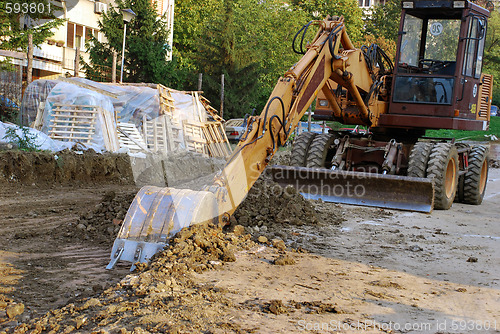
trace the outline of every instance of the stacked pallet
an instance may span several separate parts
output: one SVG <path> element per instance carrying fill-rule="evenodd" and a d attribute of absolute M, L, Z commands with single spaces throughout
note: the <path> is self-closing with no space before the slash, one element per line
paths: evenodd
<path fill-rule="evenodd" d="M 50 118 L 49 133 L 51 138 L 88 144 L 104 145 L 107 151 L 115 152 L 122 148 L 127 148 L 129 152 L 149 152 L 166 154 L 181 150 L 185 150 L 198 153 L 208 157 L 228 157 L 232 152 L 222 125 L 222 120 L 215 109 L 210 106 L 208 101 L 198 92 L 181 92 L 173 90 L 161 85 L 148 85 L 149 88 L 155 88 L 159 103 L 159 111 L 152 101 L 157 99 L 139 94 L 133 94 L 134 103 L 128 103 L 123 92 L 103 89 L 86 82 L 82 83 L 78 82 L 75 84 L 113 98 L 114 112 L 110 112 L 99 106 L 84 105 L 54 104 L 49 115 L 44 115 L 45 109 L 41 103 L 33 126 L 41 129 L 45 119 Z M 133 109 L 133 114 L 121 115 L 125 104 L 127 109 Z M 173 97 L 177 98 L 180 93 L 186 96 L 181 97 L 177 106 Z M 102 139 L 98 137 L 102 129 Z M 119 119 L 118 114 L 124 118 Z"/>
<path fill-rule="evenodd" d="M 181 134 L 182 128 L 173 124 L 169 115 L 162 115 L 157 118 L 148 121 L 145 115 L 143 118 L 143 136 L 149 150 L 153 152 L 161 152 L 166 153 L 172 151 L 176 151 L 182 148 L 183 141 L 181 140 L 182 136 Z"/>
<path fill-rule="evenodd" d="M 141 134 L 135 125 L 136 124 L 123 122 L 118 122 L 117 125 L 118 137 L 120 148 L 124 148 L 124 147 L 128 148 L 131 153 L 135 153 L 143 151 L 149 151 L 145 142 Z"/>
<path fill-rule="evenodd" d="M 116 151 L 119 147 L 116 131 L 115 123 L 111 115 L 100 107 L 87 105 L 71 105 L 55 104 L 53 107 L 53 113 L 50 121 L 48 134 L 51 138 L 63 141 L 77 142 L 85 144 L 92 143 L 96 135 L 97 123 L 99 122 L 106 150 L 111 151 Z"/>
<path fill-rule="evenodd" d="M 230 155 L 232 151 L 228 140 L 225 131 L 221 122 L 206 122 L 203 129 L 205 137 L 207 140 L 207 146 L 210 156 L 217 157 L 226 157 Z"/>

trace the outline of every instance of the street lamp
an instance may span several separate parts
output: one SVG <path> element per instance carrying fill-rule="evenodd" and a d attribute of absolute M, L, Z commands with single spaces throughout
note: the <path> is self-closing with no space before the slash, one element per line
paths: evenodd
<path fill-rule="evenodd" d="M 122 49 L 121 73 L 120 76 L 120 83 L 122 83 L 123 79 L 124 59 L 125 44 L 126 36 L 126 31 L 127 23 L 131 21 L 136 15 L 131 9 L 121 9 L 122 14 L 124 22 L 123 44 Z"/>

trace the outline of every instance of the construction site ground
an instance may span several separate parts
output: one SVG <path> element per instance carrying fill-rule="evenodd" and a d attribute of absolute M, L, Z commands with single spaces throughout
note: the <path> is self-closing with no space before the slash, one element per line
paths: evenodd
<path fill-rule="evenodd" d="M 245 241 L 245 247 L 234 246 L 234 259 L 210 262 L 209 270 L 197 270 L 168 280 L 167 288 L 146 289 L 145 274 L 129 276 L 129 264 L 123 263 L 110 272 L 105 269 L 117 228 L 112 223 L 103 230 L 93 229 L 88 221 L 117 218 L 112 215 L 102 218 L 92 216 L 99 212 L 113 212 L 119 219 L 127 207 L 111 199 L 117 198 L 127 202 L 138 188 L 129 184 L 37 184 L 1 183 L 0 191 L 0 332 L 111 333 L 145 333 L 152 332 L 193 333 L 451 333 L 500 333 L 500 169 L 491 168 L 484 203 L 478 207 L 455 203 L 451 209 L 428 214 L 367 208 L 318 202 L 312 202 L 318 220 L 312 223 L 282 219 L 277 230 L 272 222 L 248 212 L 250 219 L 238 218 L 246 228 L 237 235 L 252 234 L 253 242 Z M 272 238 L 283 239 L 287 247 L 286 251 L 277 243 L 271 243 Z M 134 285 L 132 294 L 118 294 Z M 105 211 L 107 205 L 120 207 Z M 129 283 L 138 277 L 140 284 Z M 278 257 L 285 265 L 276 265 Z M 145 306 L 133 308 L 135 302 Z M 146 305 L 147 297 L 153 301 Z"/>

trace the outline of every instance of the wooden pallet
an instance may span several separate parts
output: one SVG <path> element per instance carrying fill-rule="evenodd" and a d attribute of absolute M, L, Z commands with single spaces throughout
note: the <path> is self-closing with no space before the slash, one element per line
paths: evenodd
<path fill-rule="evenodd" d="M 53 109 L 53 116 L 50 122 L 48 134 L 50 138 L 64 141 L 77 142 L 85 144 L 90 144 L 95 135 L 97 122 L 101 125 L 102 133 L 106 150 L 112 152 L 117 151 L 119 147 L 116 135 L 116 129 L 111 115 L 100 107 L 87 105 L 72 105 L 54 104 Z"/>
<path fill-rule="evenodd" d="M 175 108 L 174 105 L 174 100 L 171 95 L 171 90 L 168 88 L 158 83 L 157 87 L 159 100 L 159 104 L 160 108 L 159 112 L 160 116 L 165 114 L 170 116 L 173 117 Z"/>
<path fill-rule="evenodd" d="M 44 102 L 40 102 L 38 106 L 36 118 L 32 125 L 30 126 L 33 128 L 40 131 L 41 130 L 43 126 L 43 122 L 45 114 L 45 104 Z"/>
<path fill-rule="evenodd" d="M 200 122 L 183 121 L 183 130 L 185 146 L 188 151 L 199 153 L 205 156 L 208 156 L 207 140 L 205 138 L 203 130 L 204 128 L 204 123 Z"/>
<path fill-rule="evenodd" d="M 86 143 L 90 143 L 95 133 L 98 115 L 101 111 L 99 107 L 91 106 L 69 105 L 64 105 L 56 104 L 53 108 L 53 113 L 49 128 L 49 137 L 57 140 Z"/>
<path fill-rule="evenodd" d="M 204 107 L 207 112 L 212 116 L 215 121 L 224 123 L 224 120 L 218 114 L 219 112 L 214 108 L 210 105 L 210 101 L 208 99 L 201 95 L 199 95 L 199 99 L 201 103 Z"/>
<path fill-rule="evenodd" d="M 144 152 L 150 152 L 145 142 L 143 137 L 135 125 L 136 124 L 123 122 L 117 122 L 118 137 L 120 148 L 124 148 L 125 147 L 129 149 L 131 153 Z"/>
<path fill-rule="evenodd" d="M 232 152 L 231 147 L 228 140 L 222 124 L 221 122 L 206 122 L 203 129 L 204 135 L 206 139 L 209 152 L 209 155 L 213 157 L 228 157 Z"/>
<path fill-rule="evenodd" d="M 143 136 L 149 149 L 154 152 L 163 152 L 165 153 L 178 150 L 182 141 L 179 139 L 182 128 L 172 123 L 171 118 L 167 115 L 162 115 L 152 120 L 147 120 L 145 115 L 143 119 Z"/>

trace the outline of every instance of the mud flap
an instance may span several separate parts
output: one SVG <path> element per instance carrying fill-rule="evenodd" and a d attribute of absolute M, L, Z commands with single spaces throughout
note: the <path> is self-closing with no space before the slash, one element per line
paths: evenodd
<path fill-rule="evenodd" d="M 148 262 L 151 257 L 165 246 L 168 238 L 174 235 L 183 228 L 192 225 L 209 221 L 218 216 L 218 207 L 216 199 L 213 193 L 205 191 L 194 191 L 185 189 L 165 188 L 146 186 L 141 189 L 135 197 L 127 213 L 111 252 L 111 260 L 106 269 L 112 269 L 119 260 L 131 262 Z"/>
<path fill-rule="evenodd" d="M 424 178 L 356 172 L 334 171 L 322 168 L 314 168 L 283 166 L 269 166 L 266 171 L 272 176 L 274 181 L 283 186 L 291 185 L 307 199 L 321 199 L 328 202 L 396 209 L 429 213 L 433 210 L 434 188 L 431 180 Z"/>

